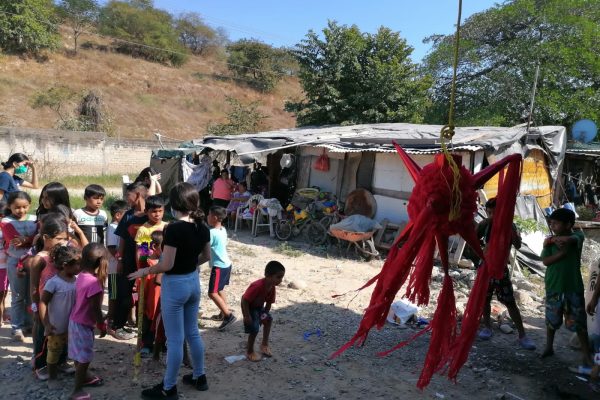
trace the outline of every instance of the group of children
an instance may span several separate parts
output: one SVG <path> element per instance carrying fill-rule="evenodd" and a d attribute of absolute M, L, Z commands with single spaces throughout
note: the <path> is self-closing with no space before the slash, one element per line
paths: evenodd
<path fill-rule="evenodd" d="M 1 252 L 5 254 L 6 265 L 11 292 L 11 316 L 12 334 L 15 340 L 24 341 L 25 334 L 31 333 L 33 341 L 32 366 L 38 379 L 47 380 L 50 386 L 55 386 L 58 372 L 70 372 L 71 367 L 66 363 L 68 357 L 75 362 L 75 384 L 73 398 L 81 398 L 83 387 L 101 384 L 101 380 L 88 374 L 88 367 L 93 355 L 94 328 L 98 327 L 105 332 L 101 308 L 103 296 L 103 288 L 109 256 L 102 244 L 89 242 L 88 237 L 75 221 L 68 202 L 61 202 L 60 196 L 53 197 L 53 193 L 61 192 L 59 184 L 52 184 L 42 195 L 35 217 L 28 214 L 32 200 L 27 193 L 19 191 L 10 193 L 3 208 L 3 217 L 0 224 L 3 244 Z M 86 208 L 82 210 L 89 214 L 99 214 L 99 206 L 93 211 L 90 193 L 86 191 Z M 4 292 L 8 289 L 6 283 L 2 281 Z M 88 235 L 92 236 L 93 229 L 88 229 Z"/>
<path fill-rule="evenodd" d="M 2 219 L 0 225 L 0 314 L 3 322 L 11 322 L 13 339 L 23 341 L 26 334 L 32 334 L 34 349 L 32 363 L 36 376 L 54 386 L 59 372 L 68 372 L 67 358 L 75 361 L 75 384 L 73 398 L 89 398 L 83 387 L 103 385 L 102 379 L 88 373 L 88 367 L 93 357 L 94 329 L 122 340 L 133 339 L 136 331 L 132 313 L 138 301 L 138 344 L 142 355 L 152 353 L 157 357 L 164 348 L 165 340 L 160 317 L 160 275 L 148 275 L 131 284 L 126 276 L 135 270 L 156 264 L 161 256 L 165 206 L 163 198 L 157 195 L 147 196 L 147 186 L 137 181 L 126 188 L 126 200 L 116 200 L 110 205 L 111 223 L 102 207 L 106 193 L 100 185 L 89 185 L 84 192 L 85 207 L 77 210 L 71 210 L 68 192 L 64 185 L 54 182 L 43 187 L 35 215 L 30 215 L 31 199 L 27 193 L 20 191 L 10 193 L 5 203 L 0 205 Z M 545 280 L 547 341 L 542 357 L 552 356 L 555 332 L 563 324 L 579 336 L 584 364 L 593 364 L 587 333 L 586 308 L 588 313 L 595 313 L 600 296 L 600 289 L 596 290 L 589 304 L 585 305 L 583 281 L 580 270 L 583 235 L 573 230 L 576 215 L 568 209 L 558 209 L 549 216 L 549 225 L 554 234 L 545 241 L 542 259 L 547 268 Z M 275 287 L 281 283 L 286 270 L 280 262 L 272 261 L 266 265 L 264 278 L 252 283 L 242 296 L 241 307 L 245 332 L 249 334 L 246 352 L 248 360 L 257 361 L 262 357 L 253 347 L 260 328 L 263 324 L 262 356 L 270 357 L 269 337 L 272 319 L 269 311 L 275 300 Z M 223 331 L 237 319 L 227 301 L 225 289 L 230 282 L 232 263 L 227 253 L 227 233 L 223 223 L 227 216 L 227 208 L 212 205 L 206 219 L 210 228 L 211 268 L 208 295 L 220 311 L 210 319 L 221 321 L 218 330 Z M 495 290 L 499 299 L 510 306 L 511 316 L 518 324 L 521 347 L 532 349 L 536 347 L 525 335 L 514 300 L 499 281 L 491 286 L 488 301 Z M 106 283 L 109 292 L 108 314 L 104 316 L 101 309 Z M 10 318 L 6 313 L 4 304 L 9 282 L 11 293 Z M 485 242 L 491 231 L 491 217 L 480 231 Z M 493 216 L 494 203 L 488 202 L 488 212 Z"/>
<path fill-rule="evenodd" d="M 0 314 L 4 323 L 10 321 L 13 339 L 23 342 L 25 335 L 31 334 L 33 341 L 32 367 L 37 378 L 55 387 L 59 372 L 74 372 L 66 360 L 75 361 L 75 385 L 72 398 L 81 399 L 89 398 L 83 387 L 103 385 L 103 379 L 88 373 L 88 367 L 93 358 L 94 329 L 98 329 L 102 337 L 108 333 L 120 340 L 133 339 L 136 331 L 133 321 L 133 305 L 138 301 L 138 346 L 142 355 L 153 353 L 157 357 L 166 345 L 160 315 L 160 275 L 147 276 L 130 284 L 127 275 L 134 270 L 156 264 L 161 256 L 165 206 L 163 198 L 156 195 L 147 197 L 147 187 L 140 183 L 129 184 L 126 191 L 126 201 L 118 200 L 110 204 L 111 223 L 102 207 L 106 193 L 100 185 L 89 185 L 84 192 L 85 207 L 72 211 L 67 188 L 53 181 L 41 190 L 39 206 L 34 215 L 30 215 L 31 199 L 27 192 L 18 191 L 9 194 L 5 203 L 0 205 L 1 218 L 0 229 Z M 260 325 L 265 327 L 261 351 L 264 356 L 271 356 L 268 340 L 271 321 L 269 310 L 275 299 L 275 286 L 281 282 L 286 269 L 279 262 L 271 261 L 265 268 L 265 278 L 252 283 L 242 298 L 242 308 L 245 330 L 249 333 L 248 360 L 256 361 L 261 358 L 254 350 L 254 341 Z M 232 265 L 227 253 L 227 233 L 221 222 L 228 216 L 225 208 L 213 205 L 206 219 L 211 228 L 211 250 L 209 296 L 221 312 L 212 318 L 222 321 L 219 330 L 224 330 L 237 319 L 227 303 L 224 289 L 229 282 Z M 105 284 L 109 287 L 108 315 L 103 315 L 102 307 Z M 10 316 L 5 312 L 4 302 L 10 284 L 11 294 Z"/>

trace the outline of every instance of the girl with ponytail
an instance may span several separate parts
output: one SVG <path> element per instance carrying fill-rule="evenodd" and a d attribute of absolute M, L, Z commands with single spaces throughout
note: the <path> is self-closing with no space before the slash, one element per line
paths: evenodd
<path fill-rule="evenodd" d="M 164 273 L 161 284 L 161 310 L 167 341 L 167 365 L 163 381 L 152 388 L 142 391 L 142 397 L 146 399 L 174 399 L 178 397 L 176 384 L 178 372 L 183 359 L 183 344 L 185 338 L 190 348 L 193 373 L 183 376 L 183 382 L 203 391 L 208 389 L 204 366 L 204 345 L 198 327 L 197 320 L 200 298 L 200 282 L 197 267 L 210 259 L 210 232 L 204 221 L 204 214 L 199 207 L 199 194 L 190 183 L 180 183 L 171 189 L 169 199 L 175 221 L 165 227 L 163 243 L 164 247 L 160 261 L 154 266 L 141 269 L 129 275 L 129 279 L 136 279 L 151 274 Z"/>

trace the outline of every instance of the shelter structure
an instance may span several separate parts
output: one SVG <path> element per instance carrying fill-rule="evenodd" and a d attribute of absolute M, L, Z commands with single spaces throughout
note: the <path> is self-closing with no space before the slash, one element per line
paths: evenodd
<path fill-rule="evenodd" d="M 332 192 L 343 202 L 348 194 L 356 188 L 364 188 L 373 193 L 378 204 L 375 219 L 401 223 L 407 220 L 406 206 L 414 184 L 392 146 L 393 141 L 404 147 L 420 166 L 431 162 L 435 154 L 440 152 L 439 133 L 442 126 L 399 123 L 386 123 L 345 126 L 333 126 L 289 129 L 258 133 L 223 136 L 210 136 L 188 142 L 181 149 L 161 150 L 153 153 L 152 166 L 169 165 L 178 169 L 182 159 L 194 152 L 199 153 L 218 154 L 232 165 L 249 165 L 257 161 L 267 166 L 269 179 L 269 196 L 282 198 L 290 179 L 280 179 L 282 171 L 280 160 L 285 153 L 293 155 L 296 172 L 295 188 L 318 186 L 323 191 Z M 489 164 L 509 154 L 520 153 L 524 158 L 521 194 L 534 196 L 542 208 L 550 206 L 554 200 L 555 189 L 563 167 L 567 140 L 565 128 L 560 126 L 545 126 L 528 129 L 524 126 L 509 127 L 458 127 L 450 148 L 462 156 L 463 165 L 472 172 L 477 172 Z M 497 189 L 497 176 L 483 188 L 488 197 L 495 196 Z M 324 155 L 329 158 L 329 169 L 325 171 L 314 168 L 316 160 Z M 177 172 L 182 180 L 184 173 Z"/>

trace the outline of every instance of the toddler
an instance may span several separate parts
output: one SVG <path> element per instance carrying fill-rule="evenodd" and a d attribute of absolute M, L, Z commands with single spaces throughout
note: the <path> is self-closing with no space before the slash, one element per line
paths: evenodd
<path fill-rule="evenodd" d="M 81 257 L 80 249 L 60 244 L 55 246 L 50 255 L 58 273 L 46 282 L 39 305 L 40 319 L 43 323 L 47 340 L 47 354 L 46 359 L 49 378 L 48 385 L 52 386 L 56 381 L 59 361 L 67 345 L 67 336 L 70 314 L 75 302 L 76 291 L 75 276 L 79 271 L 79 265 Z"/>
<path fill-rule="evenodd" d="M 108 253 L 104 246 L 98 243 L 90 243 L 83 248 L 80 264 L 80 272 L 76 280 L 76 301 L 70 316 L 68 331 L 68 356 L 75 361 L 75 385 L 71 398 L 89 398 L 89 394 L 83 391 L 83 386 L 99 386 L 103 384 L 103 379 L 88 373 L 88 368 L 93 358 L 94 334 L 94 327 L 97 326 L 104 335 L 106 331 L 106 326 L 101 309 L 103 297 L 103 284 L 106 280 L 108 261 Z"/>

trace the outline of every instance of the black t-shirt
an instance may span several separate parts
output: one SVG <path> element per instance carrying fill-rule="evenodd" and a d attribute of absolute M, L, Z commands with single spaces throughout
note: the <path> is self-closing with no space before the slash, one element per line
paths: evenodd
<path fill-rule="evenodd" d="M 210 231 L 205 225 L 197 226 L 194 222 L 180 221 L 171 222 L 164 230 L 164 235 L 163 244 L 177 249 L 173 268 L 165 273 L 174 275 L 191 273 L 197 269 L 199 256 L 205 247 L 210 241 Z"/>
<path fill-rule="evenodd" d="M 148 217 L 146 215 L 140 216 L 135 216 L 135 210 L 131 209 L 124 214 L 115 232 L 115 234 L 124 240 L 124 246 L 123 253 L 121 256 L 124 269 L 124 273 L 129 273 L 133 272 L 137 269 L 136 262 L 136 253 L 137 249 L 135 239 L 138 228 L 148 221 Z"/>

